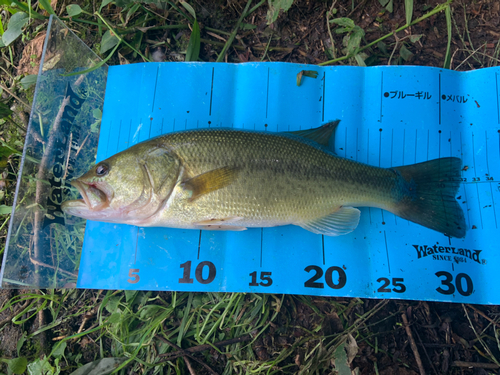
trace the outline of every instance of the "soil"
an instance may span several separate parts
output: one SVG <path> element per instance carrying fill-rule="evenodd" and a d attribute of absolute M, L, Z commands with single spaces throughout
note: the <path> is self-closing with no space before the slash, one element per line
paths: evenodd
<path fill-rule="evenodd" d="M 373 374 L 375 367 L 380 375 L 422 373 L 402 318 L 406 316 L 424 369 L 428 374 L 478 374 L 499 373 L 499 369 L 488 360 L 485 348 L 477 338 L 476 332 L 482 336 L 484 343 L 496 358 L 500 358 L 500 352 L 495 337 L 494 327 L 499 328 L 498 318 L 500 311 L 499 306 L 475 306 L 458 304 L 392 300 L 380 311 L 366 322 L 367 328 L 361 328 L 356 340 L 360 350 L 350 366 L 361 374 Z M 282 13 L 274 24 L 266 25 L 267 4 L 262 6 L 243 21 L 256 27 L 238 32 L 234 47 L 229 49 L 227 62 L 276 61 L 317 64 L 334 58 L 328 50 L 335 47 L 337 57 L 343 56 L 343 34 L 337 34 L 332 26 L 333 41 L 326 26 L 326 16 L 332 5 L 332 1 L 296 0 L 288 12 Z M 451 69 L 468 70 L 497 65 L 498 57 L 495 53 L 500 36 L 500 2 L 496 0 L 456 0 L 452 6 Z M 403 31 L 364 51 L 367 65 L 405 64 L 443 67 L 448 41 L 448 33 L 445 13 L 441 12 Z M 349 17 L 366 32 L 361 47 L 405 25 L 404 1 L 394 1 L 394 9 L 392 13 L 385 10 L 377 0 L 332 0 L 337 13 L 330 18 Z M 267 360 L 291 345 L 295 339 L 319 324 L 318 317 L 311 308 L 294 297 L 289 297 L 296 305 L 288 315 L 284 314 L 251 346 L 258 359 Z M 217 43 L 223 43 L 228 36 L 209 32 L 206 28 L 213 28 L 230 33 L 247 2 L 243 0 L 192 1 L 200 21 L 202 38 L 213 42 L 203 42 L 199 59 L 206 61 L 215 61 L 221 48 Z M 313 303 L 327 317 L 321 322 L 323 335 L 330 335 L 344 331 L 342 321 L 354 323 L 358 316 L 368 311 L 380 301 L 364 300 L 339 317 L 327 298 L 316 298 Z M 33 332 L 38 326 L 38 318 L 34 317 L 21 326 L 4 321 L 15 314 L 8 310 L 0 313 L 0 357 L 15 357 L 17 342 L 24 332 Z M 149 51 L 157 60 L 178 61 L 181 41 L 189 39 L 190 30 L 151 30 L 146 32 L 144 40 L 163 41 L 174 47 L 150 47 Z M 31 56 L 40 53 L 40 41 L 44 38 L 40 36 L 24 46 L 19 40 L 16 49 L 24 50 L 15 61 L 21 73 L 36 74 Z M 91 361 L 100 348 L 92 340 L 98 335 L 90 336 L 69 349 L 84 352 L 83 363 Z M 443 1 L 415 1 L 413 20 L 422 16 Z M 82 323 L 82 316 L 76 316 L 65 321 L 59 329 L 70 334 L 76 332 Z M 297 347 L 293 355 L 295 369 L 299 370 L 305 348 Z M 0 308 L 4 304 L 19 291 L 0 290 Z M 206 362 L 217 370 L 222 368 L 214 349 Z M 124 56 L 128 62 L 140 62 L 139 58 L 129 54 Z M 340 298 L 334 301 L 348 305 L 353 300 Z M 411 54 L 402 56 L 400 50 L 402 44 Z M 51 350 L 42 342 L 41 354 Z M 343 60 L 340 64 L 355 64 L 355 60 Z M 86 37 L 85 42 L 92 47 L 94 40 Z M 87 326 L 94 324 L 91 314 Z M 117 56 L 114 63 L 120 63 Z"/>

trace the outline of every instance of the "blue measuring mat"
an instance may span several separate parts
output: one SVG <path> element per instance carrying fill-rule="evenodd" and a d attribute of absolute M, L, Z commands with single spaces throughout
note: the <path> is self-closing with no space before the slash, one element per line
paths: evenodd
<path fill-rule="evenodd" d="M 500 203 L 500 151 L 499 70 L 495 68 L 459 72 L 423 67 L 323 67 L 282 63 L 215 64 L 209 63 L 149 63 L 109 67 L 97 160 L 101 161 L 137 143 L 171 131 L 211 127 L 225 127 L 277 131 L 309 129 L 336 119 L 342 120 L 336 131 L 335 152 L 341 156 L 379 167 L 401 166 L 454 155 L 463 160 L 462 183 L 457 197 L 465 213 L 467 232 L 465 239 L 450 238 L 377 208 L 362 208 L 359 227 L 349 235 L 334 237 L 317 235 L 295 226 L 250 229 L 243 232 L 200 231 L 165 228 L 148 228 L 88 221 L 78 277 L 79 288 L 202 291 L 259 292 L 378 298 L 392 298 L 492 304 L 500 304 L 500 255 L 494 240 L 499 237 Z M 296 76 L 303 70 L 317 71 L 317 78 L 303 76 L 299 87 Z"/>

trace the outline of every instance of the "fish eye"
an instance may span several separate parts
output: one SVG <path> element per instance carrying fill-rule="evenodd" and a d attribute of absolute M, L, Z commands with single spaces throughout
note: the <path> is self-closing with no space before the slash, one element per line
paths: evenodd
<path fill-rule="evenodd" d="M 109 167 L 107 164 L 103 163 L 97 166 L 95 171 L 97 176 L 101 177 L 107 175 L 109 171 Z"/>

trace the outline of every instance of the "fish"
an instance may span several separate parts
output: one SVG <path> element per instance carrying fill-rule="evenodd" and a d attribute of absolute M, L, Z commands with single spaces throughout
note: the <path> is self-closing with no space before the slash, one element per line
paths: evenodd
<path fill-rule="evenodd" d="M 463 210 L 455 198 L 461 183 L 461 158 L 445 157 L 415 164 L 388 168 L 373 166 L 337 156 L 333 150 L 335 131 L 339 123 L 337 119 L 313 129 L 288 132 L 255 131 L 231 128 L 210 128 L 172 132 L 137 144 L 98 163 L 86 173 L 70 183 L 79 190 L 83 199 L 65 201 L 61 206 L 65 214 L 103 222 L 120 223 L 146 227 L 164 227 L 206 230 L 224 230 L 241 231 L 249 228 L 295 225 L 314 233 L 329 236 L 345 235 L 355 230 L 359 223 L 361 213 L 358 207 L 381 208 L 400 217 L 451 237 L 465 238 L 466 228 Z"/>

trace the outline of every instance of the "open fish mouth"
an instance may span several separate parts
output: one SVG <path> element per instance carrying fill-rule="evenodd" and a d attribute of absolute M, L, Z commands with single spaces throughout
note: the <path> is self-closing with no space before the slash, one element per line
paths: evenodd
<path fill-rule="evenodd" d="M 66 208 L 81 209 L 85 208 L 92 211 L 99 211 L 103 209 L 109 205 L 108 199 L 106 194 L 101 190 L 94 185 L 85 183 L 76 180 L 71 182 L 71 186 L 72 185 L 77 188 L 81 195 L 83 199 L 75 200 L 70 201 L 66 202 Z"/>

